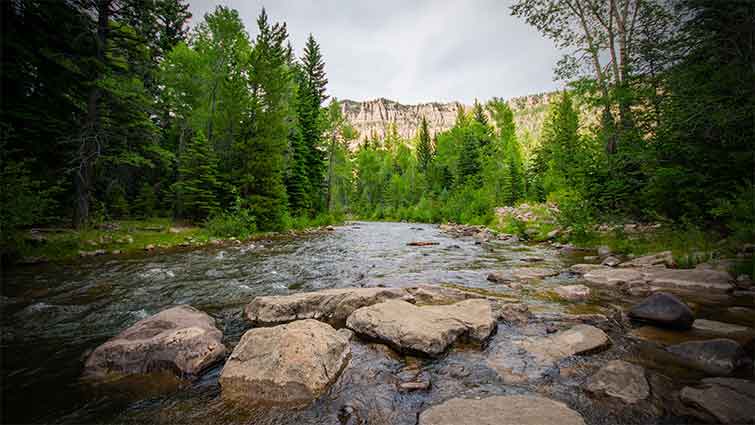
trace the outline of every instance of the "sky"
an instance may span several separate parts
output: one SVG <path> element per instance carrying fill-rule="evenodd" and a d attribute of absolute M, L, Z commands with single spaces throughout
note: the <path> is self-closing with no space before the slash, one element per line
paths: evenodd
<path fill-rule="evenodd" d="M 194 0 L 189 0 L 193 25 L 201 21 L 204 15 L 220 4 L 237 9 L 251 37 L 256 36 L 256 17 L 264 5 L 272 21 L 286 21 L 292 43 L 299 57 L 309 32 L 313 34 L 321 47 L 329 80 L 328 93 L 338 98 L 362 101 L 382 97 L 408 104 L 437 101 L 472 103 L 474 99 L 486 100 L 495 97 L 507 98 L 556 90 L 563 85 L 553 80 L 553 67 L 561 54 L 554 45 L 521 20 L 510 15 L 509 6 L 512 0 Z"/>

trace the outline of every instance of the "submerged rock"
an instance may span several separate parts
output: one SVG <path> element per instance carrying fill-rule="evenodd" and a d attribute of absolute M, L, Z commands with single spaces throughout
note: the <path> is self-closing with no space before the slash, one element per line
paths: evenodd
<path fill-rule="evenodd" d="M 88 380 L 107 381 L 127 375 L 164 371 L 173 372 L 180 376 L 195 376 L 224 357 L 227 350 L 221 341 L 223 333 L 216 328 L 214 318 L 186 304 L 164 310 L 157 314 L 141 320 L 95 349 L 89 356 L 85 363 L 83 377 Z"/>
<path fill-rule="evenodd" d="M 704 319 L 698 319 L 693 322 L 692 329 L 702 332 L 706 332 L 723 335 L 751 334 L 755 332 L 752 328 L 728 323 Z"/>
<path fill-rule="evenodd" d="M 555 269 L 540 267 L 521 267 L 519 268 L 513 268 L 511 271 L 514 277 L 521 280 L 542 279 L 544 278 L 558 275 L 560 272 Z"/>
<path fill-rule="evenodd" d="M 685 365 L 702 371 L 710 375 L 723 376 L 729 375 L 737 369 L 745 365 L 751 364 L 752 360 L 748 358 L 745 351 L 741 345 L 735 341 L 728 339 L 721 338 L 701 341 L 689 341 L 667 347 L 667 351 L 673 354 Z"/>
<path fill-rule="evenodd" d="M 645 284 L 645 279 L 642 273 L 636 270 L 630 269 L 617 269 L 605 266 L 601 266 L 601 268 L 595 268 L 586 272 L 583 277 L 587 282 L 598 285 L 605 286 L 620 286 L 641 284 Z"/>
<path fill-rule="evenodd" d="M 603 331 L 596 327 L 582 324 L 573 327 L 568 330 L 544 337 L 532 338 L 516 343 L 521 347 L 528 352 L 544 361 L 556 361 L 572 355 L 590 352 L 604 347 L 610 344 L 610 339 Z"/>
<path fill-rule="evenodd" d="M 496 283 L 507 283 L 519 280 L 537 280 L 557 275 L 561 272 L 555 269 L 543 267 L 515 267 L 503 271 L 490 273 L 487 277 L 487 280 Z"/>
<path fill-rule="evenodd" d="M 393 299 L 402 299 L 409 300 L 413 297 L 403 288 L 351 288 L 349 289 L 333 289 L 282 296 L 268 296 L 256 297 L 245 309 L 245 315 L 247 319 L 256 324 L 268 325 L 273 324 L 280 324 L 305 319 L 315 319 L 342 325 L 349 315 L 354 311 L 360 308 Z"/>
<path fill-rule="evenodd" d="M 591 271 L 598 270 L 602 270 L 607 269 L 607 266 L 602 265 L 598 264 L 575 264 L 570 267 L 570 270 L 575 273 L 581 274 L 585 274 Z"/>
<path fill-rule="evenodd" d="M 641 321 L 649 322 L 656 325 L 680 329 L 687 329 L 691 328 L 694 321 L 694 315 L 690 308 L 683 302 L 675 296 L 664 292 L 659 292 L 652 295 L 630 309 L 628 314 L 630 318 Z"/>
<path fill-rule="evenodd" d="M 555 287 L 554 292 L 562 298 L 566 300 L 573 301 L 585 300 L 585 299 L 589 298 L 591 292 L 589 287 L 582 285 L 567 285 L 563 286 Z"/>
<path fill-rule="evenodd" d="M 636 365 L 620 360 L 612 360 L 587 380 L 586 386 L 586 390 L 594 394 L 603 395 L 618 398 L 629 404 L 635 403 L 648 397 L 649 393 L 649 386 L 646 378 L 644 369 L 640 366 Z"/>
<path fill-rule="evenodd" d="M 498 425 L 503 423 L 522 425 L 543 425 L 547 424 L 570 425 L 585 425 L 582 416 L 562 403 L 544 397 L 515 395 L 516 396 L 498 396 L 481 399 L 471 399 L 455 398 L 421 412 L 419 419 L 419 425 Z"/>
<path fill-rule="evenodd" d="M 726 424 L 755 424 L 755 382 L 741 379 L 725 378 L 708 378 L 702 380 L 701 384 L 696 387 L 686 387 L 681 390 L 680 395 L 681 401 L 690 408 L 691 414 L 701 420 Z"/>
<path fill-rule="evenodd" d="M 301 320 L 289 324 L 266 328 L 258 328 L 247 331 L 229 358 L 221 374 L 219 381 L 223 398 L 238 402 L 286 404 L 301 404 L 310 402 L 321 395 L 339 376 L 350 356 L 350 348 L 348 340 L 329 325 L 315 320 Z"/>
<path fill-rule="evenodd" d="M 481 342 L 488 338 L 495 329 L 495 318 L 488 300 L 472 299 L 449 305 L 419 307 L 404 301 L 394 300 L 358 309 L 347 318 L 346 325 L 358 334 L 385 342 L 400 351 L 418 352 L 424 354 L 434 356 L 442 354 L 451 344 L 459 338 L 464 337 L 472 341 Z"/>

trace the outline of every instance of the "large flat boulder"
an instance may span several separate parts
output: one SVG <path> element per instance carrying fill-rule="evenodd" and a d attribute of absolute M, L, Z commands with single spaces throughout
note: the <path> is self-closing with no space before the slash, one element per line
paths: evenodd
<path fill-rule="evenodd" d="M 207 314 L 187 305 L 183 305 L 164 310 L 154 315 L 141 320 L 98 347 L 89 355 L 85 363 L 83 375 L 84 379 L 100 381 L 112 381 L 125 376 L 164 371 L 172 372 L 181 377 L 194 377 L 213 364 L 223 359 L 226 353 L 226 348 L 221 342 L 223 334 L 215 325 L 215 320 Z"/>
<path fill-rule="evenodd" d="M 628 314 L 630 318 L 640 321 L 648 322 L 655 325 L 672 328 L 681 329 L 687 329 L 691 328 L 694 321 L 694 315 L 690 308 L 682 301 L 674 295 L 662 292 L 659 292 L 652 295 L 630 309 Z"/>
<path fill-rule="evenodd" d="M 609 345 L 610 341 L 609 337 L 603 331 L 596 327 L 583 324 L 577 325 L 565 331 L 559 332 L 549 336 L 532 338 L 521 341 L 517 343 L 521 347 L 528 352 L 543 361 L 556 361 L 572 355 L 586 353 L 600 349 Z"/>
<path fill-rule="evenodd" d="M 699 341 L 689 341 L 667 347 L 666 350 L 674 355 L 685 365 L 692 368 L 700 370 L 708 374 L 716 376 L 728 376 L 737 369 L 743 366 L 750 364 L 752 360 L 747 357 L 747 353 L 741 345 L 735 341 L 723 338 L 714 339 Z"/>
<path fill-rule="evenodd" d="M 755 382 L 741 379 L 727 378 L 708 378 L 703 380 L 699 386 L 683 388 L 680 394 L 681 401 L 690 408 L 691 414 L 701 420 L 726 424 L 755 424 Z"/>
<path fill-rule="evenodd" d="M 734 288 L 731 275 L 727 272 L 718 270 L 708 269 L 674 269 L 653 268 L 642 271 L 649 285 L 653 286 L 686 290 L 701 290 L 717 292 L 725 292 Z"/>
<path fill-rule="evenodd" d="M 543 397 L 516 395 L 512 396 L 495 396 L 478 400 L 474 399 L 455 398 L 421 412 L 419 419 L 419 425 L 497 425 L 504 424 L 531 425 L 584 425 L 584 421 L 581 415 L 560 402 Z"/>
<path fill-rule="evenodd" d="M 620 269 L 603 266 L 601 268 L 597 268 L 587 271 L 583 276 L 584 280 L 588 282 L 596 285 L 614 287 L 621 287 L 645 284 L 646 280 L 642 272 L 632 269 Z"/>
<path fill-rule="evenodd" d="M 267 325 L 280 324 L 305 319 L 315 319 L 338 325 L 342 325 L 350 314 L 357 309 L 389 300 L 398 299 L 411 300 L 412 296 L 403 288 L 347 288 L 345 289 L 333 289 L 282 296 L 265 296 L 257 297 L 246 307 L 244 312 L 247 319 L 258 325 Z"/>
<path fill-rule="evenodd" d="M 305 404 L 317 398 L 336 380 L 347 363 L 350 355 L 350 347 L 348 339 L 326 323 L 308 319 L 273 327 L 252 329 L 245 333 L 227 361 L 219 380 L 223 398 L 231 401 L 254 404 L 262 403 L 285 404 Z"/>
<path fill-rule="evenodd" d="M 463 338 L 478 342 L 485 341 L 495 329 L 496 321 L 489 301 L 480 299 L 471 299 L 448 305 L 430 306 L 417 306 L 401 300 L 393 300 L 358 309 L 347 318 L 346 326 L 362 336 L 385 342 L 399 351 L 414 352 L 432 356 L 441 355 L 456 339 Z"/>
<path fill-rule="evenodd" d="M 649 395 L 650 388 L 646 378 L 644 369 L 640 366 L 620 360 L 612 360 L 588 379 L 585 387 L 588 392 L 598 395 L 604 395 L 617 398 L 629 404 L 637 403 L 638 401 L 646 399 Z"/>

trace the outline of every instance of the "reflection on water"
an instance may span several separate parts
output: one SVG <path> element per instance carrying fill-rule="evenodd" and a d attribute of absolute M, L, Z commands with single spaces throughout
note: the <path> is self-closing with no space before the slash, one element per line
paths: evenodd
<path fill-rule="evenodd" d="M 558 368 L 528 364 L 513 351 L 511 341 L 525 335 L 546 335 L 546 326 L 540 323 L 517 329 L 503 324 L 485 350 L 457 349 L 440 359 L 432 360 L 400 357 L 382 345 L 353 341 L 351 363 L 328 393 L 304 409 L 262 408 L 251 410 L 225 405 L 219 397 L 220 364 L 192 383 L 175 382 L 170 378 L 153 377 L 149 382 L 132 382 L 116 391 L 86 387 L 78 382 L 84 357 L 90 350 L 133 323 L 171 305 L 189 304 L 214 316 L 224 333 L 224 342 L 231 350 L 249 326 L 241 316 L 242 307 L 257 295 L 281 295 L 327 288 L 448 284 L 485 289 L 524 298 L 534 311 L 559 312 L 601 311 L 601 306 L 622 305 L 629 301 L 599 291 L 590 302 L 577 307 L 542 296 L 542 289 L 576 281 L 574 275 L 563 273 L 532 285 L 532 289 L 520 293 L 485 280 L 489 272 L 530 265 L 521 259 L 541 258 L 536 267 L 564 268 L 570 259 L 559 257 L 555 251 L 543 247 L 492 243 L 476 244 L 473 239 L 452 239 L 439 232 L 436 226 L 399 223 L 359 223 L 338 227 L 334 232 L 193 251 L 85 262 L 74 265 L 52 265 L 17 268 L 4 272 L 2 300 L 2 364 L 3 423 L 73 423 L 116 422 L 138 423 L 363 424 L 416 424 L 417 414 L 431 404 L 453 397 L 543 392 L 565 401 L 583 413 L 589 422 L 601 422 L 592 402 L 568 389 L 578 381 L 560 374 Z M 431 389 L 424 391 L 401 391 L 398 386 L 408 367 L 431 375 Z M 429 247 L 408 247 L 407 242 L 420 240 L 439 243 Z M 625 421 L 640 423 L 649 419 L 641 415 Z M 604 358 L 620 355 L 614 350 L 598 355 Z M 576 371 L 585 360 L 575 359 Z"/>

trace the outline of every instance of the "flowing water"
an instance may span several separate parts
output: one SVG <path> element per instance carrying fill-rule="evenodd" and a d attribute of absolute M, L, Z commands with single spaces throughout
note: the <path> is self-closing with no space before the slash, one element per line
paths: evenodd
<path fill-rule="evenodd" d="M 452 238 L 440 232 L 436 226 L 423 224 L 359 222 L 337 227 L 335 231 L 238 245 L 82 262 L 77 264 L 18 267 L 4 272 L 2 302 L 2 390 L 4 423 L 118 423 L 377 424 L 416 424 L 419 411 L 452 397 L 480 397 L 496 394 L 540 394 L 563 401 L 581 412 L 590 423 L 636 423 L 659 422 L 672 419 L 661 409 L 638 409 L 633 413 L 615 411 L 613 407 L 591 399 L 577 390 L 587 374 L 610 358 L 638 356 L 622 334 L 611 335 L 614 343 L 610 350 L 591 356 L 573 358 L 556 366 L 532 364 L 512 347 L 511 341 L 527 336 L 546 335 L 548 323 L 538 320 L 526 326 L 499 325 L 498 332 L 484 349 L 458 347 L 437 360 L 401 357 L 382 345 L 352 341 L 352 361 L 328 393 L 306 408 L 260 407 L 252 410 L 224 405 L 217 380 L 223 365 L 212 368 L 194 382 L 183 382 L 164 376 L 153 376 L 114 391 L 94 390 L 78 381 L 86 353 L 136 321 L 175 304 L 190 304 L 216 318 L 230 352 L 249 326 L 241 316 L 242 307 L 258 295 L 281 295 L 327 288 L 448 284 L 477 288 L 506 295 L 515 295 L 514 291 L 486 280 L 487 273 L 531 264 L 525 260 L 539 259 L 535 266 L 564 269 L 575 260 L 546 247 L 499 243 L 478 243 L 472 238 Z M 633 300 L 600 293 L 588 303 L 561 303 L 540 295 L 541 290 L 515 293 L 537 314 L 609 312 Z M 429 391 L 401 392 L 396 385 L 406 376 L 422 371 L 432 379 Z M 577 281 L 575 275 L 565 272 L 536 284 L 540 289 Z M 409 247 L 406 243 L 416 240 L 438 242 L 432 247 Z"/>

